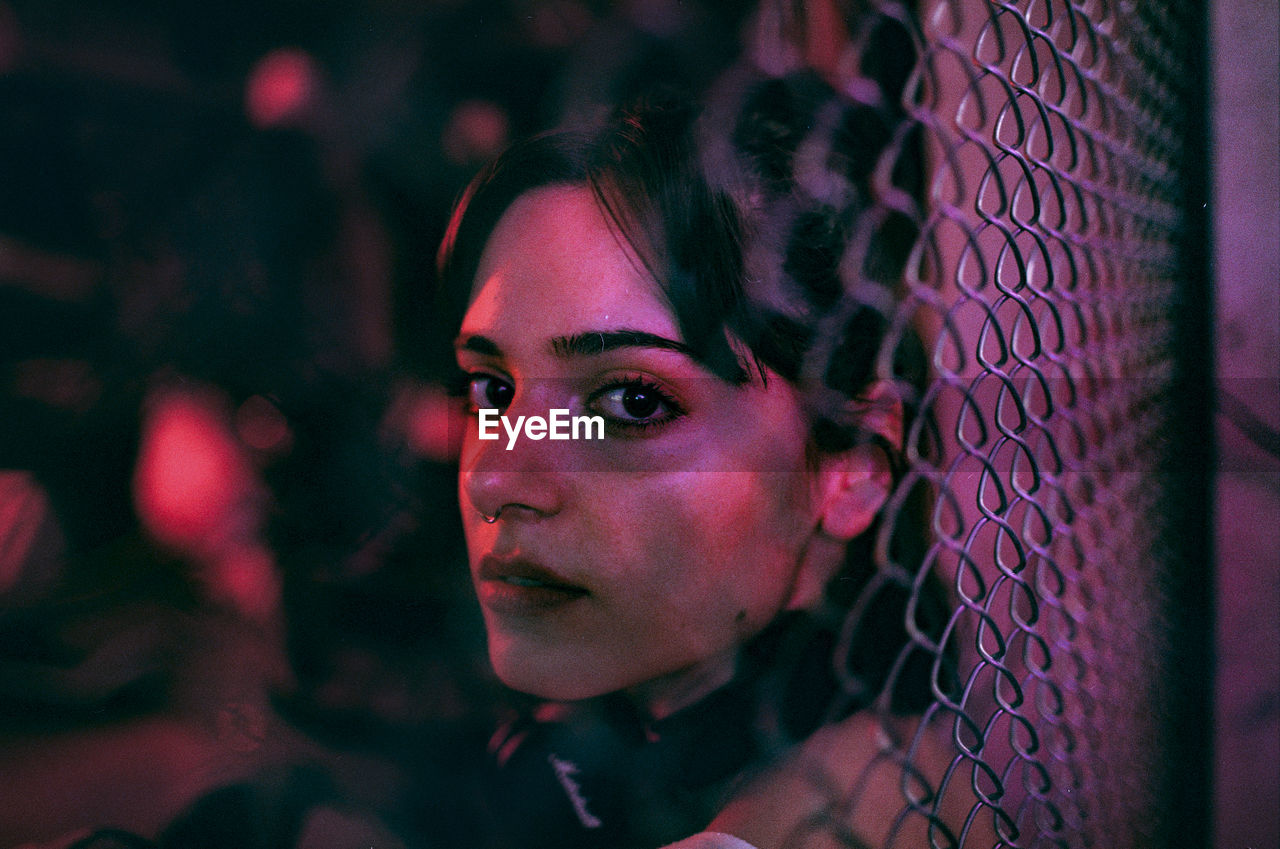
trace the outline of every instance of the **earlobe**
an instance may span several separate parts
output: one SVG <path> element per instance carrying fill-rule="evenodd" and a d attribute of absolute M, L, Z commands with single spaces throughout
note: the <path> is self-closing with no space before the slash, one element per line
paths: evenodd
<path fill-rule="evenodd" d="M 878 446 L 861 444 L 830 460 L 831 467 L 824 471 L 824 495 L 819 522 L 820 530 L 828 536 L 844 542 L 851 540 L 868 529 L 889 497 L 892 486 L 892 473 L 886 452 Z"/>
<path fill-rule="evenodd" d="M 889 450 L 900 451 L 902 442 L 904 408 L 888 382 L 877 382 L 860 399 L 850 402 L 849 413 L 863 431 L 874 432 L 881 440 L 866 442 L 822 458 L 817 476 L 815 531 L 810 539 L 787 605 L 789 609 L 807 609 L 821 598 L 827 584 L 843 562 L 848 542 L 869 530 L 890 497 L 894 482 Z"/>
<path fill-rule="evenodd" d="M 821 599 L 828 583 L 843 563 L 848 542 L 870 528 L 889 496 L 892 485 L 892 475 L 887 455 L 879 446 L 861 445 L 825 458 L 820 474 L 815 533 L 810 536 L 801 565 L 796 575 L 787 604 L 788 609 L 808 609 Z"/>
<path fill-rule="evenodd" d="M 851 540 L 868 529 L 888 499 L 893 486 L 892 467 L 885 443 L 895 451 L 900 451 L 903 439 L 903 405 L 889 381 L 876 381 L 861 396 L 850 403 L 850 413 L 862 431 L 876 434 L 884 441 L 879 444 L 862 443 L 825 459 L 823 463 L 823 495 L 819 527 L 826 535 L 842 541 Z"/>

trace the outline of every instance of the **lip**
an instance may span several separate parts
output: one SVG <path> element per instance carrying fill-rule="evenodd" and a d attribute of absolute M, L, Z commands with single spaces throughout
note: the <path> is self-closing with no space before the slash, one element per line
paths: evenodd
<path fill-rule="evenodd" d="M 481 559 L 476 575 L 476 590 L 482 605 L 496 613 L 515 616 L 536 615 L 567 605 L 590 594 L 586 588 L 572 583 L 536 561 L 522 557 L 502 557 L 487 555 Z"/>

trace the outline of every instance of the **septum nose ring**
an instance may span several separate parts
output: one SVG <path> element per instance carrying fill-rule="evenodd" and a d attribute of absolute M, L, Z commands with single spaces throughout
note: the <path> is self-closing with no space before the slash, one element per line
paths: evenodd
<path fill-rule="evenodd" d="M 485 523 L 492 524 L 496 522 L 500 516 L 503 508 L 500 508 L 491 516 L 481 511 L 477 511 Z"/>

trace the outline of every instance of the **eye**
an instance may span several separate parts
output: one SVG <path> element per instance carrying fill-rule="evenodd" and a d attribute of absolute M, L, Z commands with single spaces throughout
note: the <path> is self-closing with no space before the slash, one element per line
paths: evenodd
<path fill-rule="evenodd" d="M 480 373 L 471 374 L 469 381 L 469 402 L 472 410 L 495 408 L 499 410 L 505 410 L 513 400 L 514 390 L 510 383 L 492 375 Z"/>
<path fill-rule="evenodd" d="M 616 425 L 638 427 L 665 424 L 683 415 L 683 411 L 673 398 L 653 383 L 639 379 L 632 379 L 605 387 L 592 398 L 590 406 Z"/>

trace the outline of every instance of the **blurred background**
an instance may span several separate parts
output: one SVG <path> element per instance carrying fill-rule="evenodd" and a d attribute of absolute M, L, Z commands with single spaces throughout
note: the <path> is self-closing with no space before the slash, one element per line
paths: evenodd
<path fill-rule="evenodd" d="M 46 842 L 100 824 L 151 835 L 209 789 L 306 762 L 323 764 L 325 781 L 403 831 L 422 827 L 419 801 L 447 782 L 459 751 L 492 728 L 494 691 L 466 575 L 454 494 L 448 333 L 434 323 L 431 268 L 452 200 L 476 169 L 514 137 L 595 113 L 657 81 L 700 89 L 741 52 L 749 5 L 728 0 L 477 0 L 20 2 L 0 0 L 0 848 Z M 1216 302 L 1219 387 L 1216 846 L 1277 845 L 1280 728 L 1280 466 L 1275 447 L 1280 418 L 1280 175 L 1277 168 L 1277 6 L 1225 0 L 1212 5 Z"/>
<path fill-rule="evenodd" d="M 315 763 L 337 798 L 354 801 L 409 834 L 434 812 L 421 804 L 480 752 L 494 724 L 494 692 L 461 546 L 452 461 L 451 336 L 433 323 L 433 261 L 452 203 L 467 179 L 513 138 L 601 110 L 645 86 L 666 82 L 697 89 L 737 55 L 745 5 L 730 3 L 556 1 L 112 2 L 0 2 L 0 814 L 0 846 L 55 842 L 78 829 L 108 825 L 150 836 L 211 789 L 278 773 L 280 787 L 307 786 L 289 771 Z"/>

